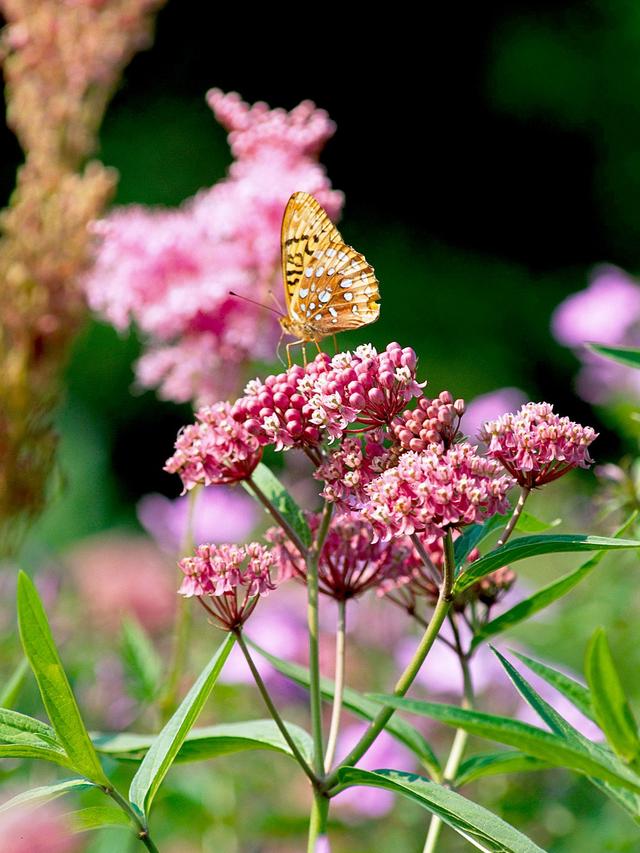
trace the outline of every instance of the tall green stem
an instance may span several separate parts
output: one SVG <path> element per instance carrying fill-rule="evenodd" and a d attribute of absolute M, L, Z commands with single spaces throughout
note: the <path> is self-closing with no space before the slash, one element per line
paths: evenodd
<path fill-rule="evenodd" d="M 178 609 L 174 625 L 173 644 L 170 664 L 165 688 L 161 696 L 159 706 L 162 719 L 165 723 L 176 710 L 178 691 L 186 660 L 192 617 L 192 609 L 190 600 L 179 595 Z M 194 549 L 193 526 L 195 507 L 201 487 L 197 486 L 189 492 L 189 504 L 187 522 L 182 542 L 180 544 L 180 558 Z"/>
<path fill-rule="evenodd" d="M 273 719 L 290 749 L 294 757 L 298 762 L 305 773 L 314 785 L 316 781 L 315 775 L 302 755 L 286 726 L 273 702 L 266 686 L 253 660 L 240 629 L 234 632 L 238 643 L 243 653 L 263 700 Z"/>
<path fill-rule="evenodd" d="M 111 798 L 127 815 L 132 821 L 135 827 L 136 833 L 139 839 L 151 853 L 159 853 L 158 849 L 150 837 L 147 826 L 145 825 L 126 799 L 114 788 L 102 788 L 105 794 Z"/>
<path fill-rule="evenodd" d="M 455 615 L 450 613 L 450 619 L 455 641 L 455 645 L 462 672 L 464 689 L 463 694 L 462 707 L 466 709 L 472 709 L 474 705 L 474 695 L 473 686 L 469 664 L 470 655 L 463 651 Z M 468 740 L 468 732 L 458 729 L 454 738 L 450 752 L 443 773 L 443 784 L 450 787 L 456 776 L 465 751 Z M 438 816 L 434 815 L 431 819 L 424 847 L 423 853 L 434 853 L 439 839 L 443 824 Z"/>
<path fill-rule="evenodd" d="M 497 547 L 504 545 L 511 535 L 523 510 L 525 504 L 531 490 L 527 487 L 523 486 L 517 503 L 515 508 L 497 543 Z"/>
<path fill-rule="evenodd" d="M 245 482 L 246 486 L 271 515 L 276 522 L 281 528 L 302 556 L 306 557 L 308 552 L 298 535 L 286 519 L 277 509 L 250 476 Z"/>
<path fill-rule="evenodd" d="M 326 839 L 328 814 L 329 806 L 329 799 L 324 795 L 316 790 L 314 790 L 314 798 L 310 815 L 308 839 L 307 849 L 307 853 L 319 853 L 320 845 L 323 835 Z M 322 846 L 323 853 L 325 845 Z"/>
<path fill-rule="evenodd" d="M 345 672 L 346 630 L 346 601 L 340 599 L 337 603 L 338 609 L 338 617 L 336 633 L 336 644 L 334 690 L 334 695 L 331 720 L 324 763 L 325 772 L 329 772 L 333 763 L 337 742 L 342 708 Z"/>
<path fill-rule="evenodd" d="M 307 582 L 308 604 L 307 613 L 308 621 L 309 643 L 310 697 L 311 726 L 314 745 L 314 770 L 320 778 L 324 772 L 324 763 L 319 658 L 319 616 L 318 612 L 319 596 L 318 569 L 320 556 L 329 528 L 334 504 L 326 503 L 315 542 L 312 548 L 307 561 Z"/>
<path fill-rule="evenodd" d="M 455 574 L 455 563 L 452 533 L 448 530 L 444 539 L 445 548 L 443 577 L 436 606 L 425 632 L 413 657 L 396 683 L 394 690 L 394 696 L 403 696 L 408 690 L 425 660 L 436 639 L 451 606 L 453 585 Z M 394 708 L 384 706 L 370 724 L 358 743 L 340 764 L 328 777 L 325 782 L 325 789 L 330 790 L 337 782 L 339 769 L 344 766 L 354 766 L 367 751 L 394 713 Z"/>

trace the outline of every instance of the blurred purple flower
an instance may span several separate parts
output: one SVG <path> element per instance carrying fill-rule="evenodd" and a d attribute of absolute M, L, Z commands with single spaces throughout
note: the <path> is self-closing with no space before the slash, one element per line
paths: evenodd
<path fill-rule="evenodd" d="M 528 398 L 521 389 L 514 387 L 505 387 L 476 397 L 466 405 L 464 415 L 462 419 L 461 429 L 471 443 L 478 444 L 478 434 L 485 422 L 493 420 L 507 412 L 515 412 Z"/>
<path fill-rule="evenodd" d="M 79 853 L 85 844 L 78 835 L 73 835 L 68 819 L 62 806 L 55 802 L 50 802 L 34 808 L 16 807 L 0 814 L 0 850 L 4 853 Z"/>
<path fill-rule="evenodd" d="M 243 542 L 250 536 L 258 521 L 258 509 L 254 501 L 241 490 L 222 486 L 201 489 L 196 498 L 193 520 L 193 538 L 196 546 L 206 543 Z M 158 494 L 148 494 L 140 500 L 137 507 L 138 520 L 160 547 L 173 555 L 177 554 L 185 537 L 189 511 L 189 496 L 183 496 L 173 500 Z"/>
<path fill-rule="evenodd" d="M 622 270 L 613 266 L 600 266 L 594 270 L 589 286 L 584 290 L 570 296 L 558 306 L 552 318 L 552 332 L 559 342 L 574 349 L 583 366 L 576 379 L 576 388 L 579 395 L 590 403 L 604 404 L 616 397 L 631 396 L 636 399 L 640 398 L 640 371 L 621 365 L 599 356 L 586 349 L 584 343 L 593 342 L 616 346 L 640 346 L 640 285 Z"/>
<path fill-rule="evenodd" d="M 345 817 L 366 819 L 383 817 L 392 809 L 394 801 L 394 793 L 377 788 L 367 787 L 352 787 L 339 794 L 334 801 L 336 808 L 344 812 Z M 391 735 L 384 731 L 378 737 L 362 759 L 358 763 L 358 767 L 365 770 L 386 769 L 394 769 L 412 773 L 416 772 L 416 762 L 410 752 L 399 744 Z M 363 723 L 355 723 L 351 725 L 345 726 L 338 740 L 337 755 L 339 759 L 347 754 L 355 745 L 368 726 Z"/>

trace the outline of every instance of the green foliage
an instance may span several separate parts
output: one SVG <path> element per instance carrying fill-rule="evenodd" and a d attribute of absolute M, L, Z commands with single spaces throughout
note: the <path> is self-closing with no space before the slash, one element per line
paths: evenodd
<path fill-rule="evenodd" d="M 509 773 L 524 772 L 547 769 L 551 766 L 549 763 L 517 751 L 508 751 L 477 754 L 462 762 L 455 778 L 455 786 L 458 788 L 484 777 Z"/>
<path fill-rule="evenodd" d="M 533 671 L 572 702 L 575 707 L 587 718 L 595 722 L 595 716 L 591 699 L 588 689 L 563 673 L 545 664 L 516 651 L 514 654 Z"/>
<path fill-rule="evenodd" d="M 378 770 L 374 772 L 348 767 L 339 772 L 340 783 L 345 786 L 362 785 L 381 788 L 402 794 L 437 816 L 478 849 L 487 853 L 545 853 L 542 849 L 527 837 L 491 812 L 457 793 L 414 774 L 409 774 L 393 770 Z"/>
<path fill-rule="evenodd" d="M 586 653 L 585 670 L 597 722 L 602 729 L 616 754 L 628 764 L 635 762 L 640 751 L 640 740 L 638 736 L 638 728 L 621 683 L 603 629 L 597 629 L 593 635 Z"/>
<path fill-rule="evenodd" d="M 235 642 L 235 637 L 228 633 L 225 638 L 180 705 L 151 745 L 146 755 L 132 780 L 129 791 L 130 802 L 142 817 L 146 820 L 152 802 L 160 786 L 203 707 Z"/>
<path fill-rule="evenodd" d="M 18 579 L 18 616 L 20 635 L 24 650 L 36 678 L 43 702 L 58 738 L 68 757 L 70 766 L 87 779 L 99 785 L 110 786 L 83 722 L 81 715 L 57 651 L 44 609 L 34 584 L 23 571 Z"/>
<path fill-rule="evenodd" d="M 16 702 L 29 670 L 29 661 L 25 658 L 22 659 L 9 678 L 0 692 L 0 708 L 12 708 Z"/>
<path fill-rule="evenodd" d="M 454 588 L 454 594 L 461 593 L 481 578 L 498 568 L 536 555 L 567 552 L 582 552 L 640 548 L 640 542 L 636 541 L 597 536 L 561 534 L 552 534 L 548 535 L 532 535 L 513 540 L 474 561 L 457 579 Z"/>
<path fill-rule="evenodd" d="M 605 357 L 622 364 L 633 368 L 640 369 L 640 350 L 636 348 L 612 347 L 599 344 L 589 344 L 587 347 L 597 354 Z"/>
<path fill-rule="evenodd" d="M 70 821 L 73 832 L 78 833 L 105 827 L 118 826 L 130 827 L 130 821 L 126 814 L 120 809 L 115 806 L 104 805 L 102 806 L 91 806 L 68 813 L 67 817 Z"/>
<path fill-rule="evenodd" d="M 252 474 L 251 479 L 262 493 L 268 498 L 271 503 L 296 533 L 305 547 L 309 547 L 311 543 L 311 533 L 303 513 L 289 493 L 272 472 L 264 463 L 260 463 Z M 243 482 L 247 491 L 255 497 L 254 493 L 249 485 Z"/>
<path fill-rule="evenodd" d="M 132 694 L 139 699 L 149 702 L 155 697 L 159 689 L 163 667 L 162 662 L 148 635 L 139 622 L 131 618 L 126 618 L 123 623 L 122 630 L 122 654 L 130 681 Z"/>
<path fill-rule="evenodd" d="M 71 779 L 55 784 L 34 788 L 28 791 L 18 794 L 0 806 L 0 813 L 7 811 L 15 807 L 26 805 L 33 807 L 40 805 L 58 798 L 70 792 L 77 792 L 87 790 L 94 787 L 93 783 L 83 779 Z"/>

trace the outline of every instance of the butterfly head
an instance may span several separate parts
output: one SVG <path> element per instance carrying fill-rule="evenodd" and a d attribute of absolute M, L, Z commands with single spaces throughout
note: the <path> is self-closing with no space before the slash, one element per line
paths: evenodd
<path fill-rule="evenodd" d="M 309 323 L 295 319 L 289 316 L 282 316 L 279 321 L 283 330 L 286 334 L 290 335 L 301 341 L 305 341 L 309 342 L 317 339 L 321 339 L 323 335 L 318 335 L 317 330 Z"/>

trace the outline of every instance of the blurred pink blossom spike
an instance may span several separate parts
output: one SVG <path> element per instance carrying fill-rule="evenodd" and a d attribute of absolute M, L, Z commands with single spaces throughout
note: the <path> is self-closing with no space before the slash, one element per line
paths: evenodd
<path fill-rule="evenodd" d="M 257 524 L 258 512 L 255 502 L 241 490 L 223 486 L 202 489 L 197 495 L 194 509 L 192 534 L 195 546 L 208 542 L 219 543 L 228 541 L 243 542 L 248 538 Z M 175 556 L 185 539 L 189 513 L 189 496 L 183 496 L 173 500 L 159 494 L 148 494 L 138 502 L 137 513 L 141 524 L 161 548 Z"/>

